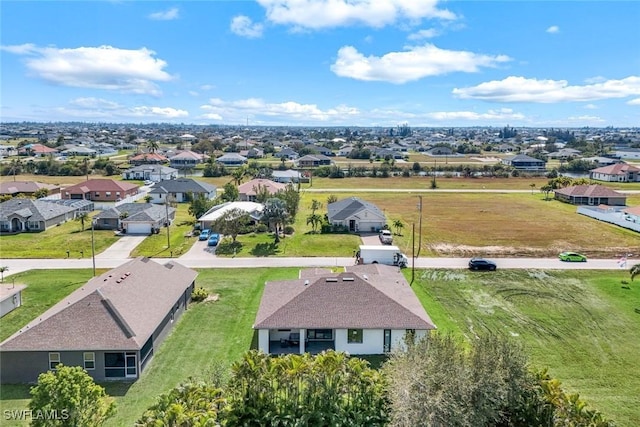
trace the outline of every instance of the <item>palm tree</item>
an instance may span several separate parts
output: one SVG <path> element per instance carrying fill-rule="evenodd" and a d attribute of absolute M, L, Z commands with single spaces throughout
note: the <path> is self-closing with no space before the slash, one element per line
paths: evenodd
<path fill-rule="evenodd" d="M 279 243 L 279 226 L 284 224 L 289 216 L 284 201 L 278 198 L 271 198 L 266 201 L 261 220 L 266 223 L 270 227 L 273 223 L 275 230 L 275 243 Z"/>
<path fill-rule="evenodd" d="M 404 226 L 403 222 L 399 219 L 394 221 L 393 226 L 396 230 L 396 235 L 401 235 L 401 230 L 402 230 Z"/>
<path fill-rule="evenodd" d="M 319 224 L 322 223 L 322 216 L 318 214 L 314 213 L 311 213 L 307 218 L 306 225 L 311 225 L 314 233 L 315 233 Z"/>
<path fill-rule="evenodd" d="M 81 212 L 76 216 L 76 220 L 81 222 L 82 231 L 84 231 L 85 225 L 85 221 L 89 219 L 89 214 L 86 212 Z"/>
<path fill-rule="evenodd" d="M 241 184 L 246 172 L 245 167 L 241 167 L 233 171 L 232 176 L 233 182 L 238 186 Z"/>
<path fill-rule="evenodd" d="M 154 153 L 159 149 L 159 145 L 157 141 L 148 141 L 146 145 L 146 147 L 150 153 Z"/>
<path fill-rule="evenodd" d="M 534 188 L 535 190 L 536 185 L 535 183 L 531 183 L 530 185 L 531 189 L 531 194 L 535 193 L 534 192 Z"/>
<path fill-rule="evenodd" d="M 640 276 L 640 264 L 636 264 L 631 267 L 629 273 L 630 271 L 631 280 L 633 281 L 636 276 Z"/>
<path fill-rule="evenodd" d="M 9 270 L 9 267 L 5 266 L 0 266 L 0 283 L 3 283 L 4 281 L 4 272 L 5 272 Z"/>

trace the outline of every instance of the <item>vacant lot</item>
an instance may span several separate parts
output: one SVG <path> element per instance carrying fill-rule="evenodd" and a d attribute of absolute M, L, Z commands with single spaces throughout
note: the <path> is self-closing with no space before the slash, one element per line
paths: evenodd
<path fill-rule="evenodd" d="M 620 426 L 640 426 L 640 371 L 634 369 L 640 349 L 640 323 L 634 309 L 640 307 L 640 286 L 633 282 L 628 290 L 622 287 L 620 281 L 628 276 L 625 272 L 568 271 L 564 272 L 524 271 L 499 271 L 495 273 L 471 273 L 460 270 L 420 270 L 413 287 L 440 331 L 461 334 L 471 340 L 478 332 L 489 331 L 506 334 L 524 345 L 535 367 L 548 366 L 552 374 L 562 380 L 567 389 L 579 392 L 590 404 L 618 422 Z M 163 344 L 140 380 L 133 384 L 107 383 L 108 392 L 117 397 L 118 413 L 109 426 L 131 425 L 159 394 L 168 390 L 189 377 L 205 378 L 218 366 L 227 366 L 251 346 L 253 335 L 252 329 L 264 282 L 297 277 L 298 269 L 247 269 L 240 275 L 233 269 L 202 269 L 196 283 L 221 297 L 218 301 L 195 304 L 181 317 L 172 333 Z M 1 391 L 0 410 L 25 408 L 28 402 L 28 386 L 3 386 Z M 39 307 L 37 311 L 44 309 L 74 289 L 90 275 L 89 270 L 64 271 L 64 281 L 74 283 L 62 292 L 42 296 L 53 301 Z M 29 272 L 17 276 L 40 293 L 48 292 L 46 272 Z M 3 334 L 9 334 L 19 327 L 13 322 L 6 327 L 3 318 Z M 27 301 L 22 309 L 30 309 Z"/>

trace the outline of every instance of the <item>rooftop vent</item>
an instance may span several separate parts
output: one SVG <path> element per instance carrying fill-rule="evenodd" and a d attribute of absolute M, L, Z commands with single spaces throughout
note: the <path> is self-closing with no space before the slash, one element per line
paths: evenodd
<path fill-rule="evenodd" d="M 352 277 L 343 277 L 342 280 L 345 281 L 354 281 L 354 278 Z"/>
<path fill-rule="evenodd" d="M 363 278 L 366 280 L 368 280 L 368 276 L 365 274 L 363 274 Z"/>
<path fill-rule="evenodd" d="M 121 279 L 117 279 L 116 282 L 116 283 L 120 283 L 123 281 Z"/>
<path fill-rule="evenodd" d="M 305 286 L 309 285 L 309 280 L 305 280 L 304 284 Z"/>
<path fill-rule="evenodd" d="M 336 278 L 326 278 L 325 281 L 328 282 L 338 282 L 338 279 Z"/>

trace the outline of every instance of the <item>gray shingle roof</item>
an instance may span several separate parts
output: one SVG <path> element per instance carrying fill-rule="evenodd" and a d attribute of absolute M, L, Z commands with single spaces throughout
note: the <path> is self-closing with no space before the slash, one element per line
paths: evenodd
<path fill-rule="evenodd" d="M 352 197 L 332 203 L 327 205 L 328 213 L 328 217 L 330 221 L 337 220 L 343 220 L 366 210 L 374 212 L 384 219 L 384 214 L 378 207 L 371 203 L 362 200 L 358 198 Z"/>
<path fill-rule="evenodd" d="M 9 216 L 15 213 L 25 218 L 29 218 L 30 221 L 46 221 L 76 210 L 75 208 L 37 200 L 18 198 L 14 198 L 0 203 L 0 220 L 7 221 Z"/>
<path fill-rule="evenodd" d="M 172 207 L 165 207 L 164 205 L 160 205 L 149 203 L 126 203 L 121 205 L 101 212 L 95 216 L 95 219 L 118 219 L 122 213 L 127 213 L 126 221 L 157 221 L 165 219 L 168 209 L 170 217 L 176 209 Z"/>
<path fill-rule="evenodd" d="M 186 193 L 190 192 L 195 194 L 200 193 L 208 193 L 215 192 L 217 187 L 208 183 L 196 181 L 192 179 L 176 179 L 174 180 L 164 180 L 157 183 L 152 186 L 149 192 L 156 194 L 163 194 L 168 192 L 173 193 Z"/>

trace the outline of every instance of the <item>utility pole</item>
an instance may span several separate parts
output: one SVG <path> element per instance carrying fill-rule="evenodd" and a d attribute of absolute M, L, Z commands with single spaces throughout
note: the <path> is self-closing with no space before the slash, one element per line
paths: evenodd
<path fill-rule="evenodd" d="M 419 256 L 421 248 L 422 225 L 422 214 L 423 202 L 422 195 L 418 195 L 419 199 L 419 206 L 418 204 L 419 212 L 419 235 L 418 248 L 416 256 Z"/>
<path fill-rule="evenodd" d="M 93 273 L 93 277 L 97 276 L 96 275 L 95 251 L 94 227 L 94 225 L 95 221 L 92 217 L 91 236 L 91 243 L 92 259 Z"/>
<path fill-rule="evenodd" d="M 167 238 L 167 247 L 169 250 L 170 246 L 170 234 L 169 227 L 170 229 L 169 214 L 168 208 L 169 206 L 169 194 L 168 192 L 165 201 L 166 218 Z"/>
<path fill-rule="evenodd" d="M 412 270 L 410 286 L 413 284 L 415 277 L 415 260 L 416 256 L 415 251 L 415 223 L 412 223 Z"/>

